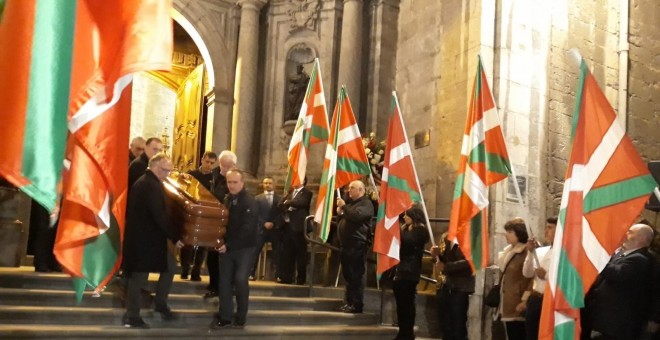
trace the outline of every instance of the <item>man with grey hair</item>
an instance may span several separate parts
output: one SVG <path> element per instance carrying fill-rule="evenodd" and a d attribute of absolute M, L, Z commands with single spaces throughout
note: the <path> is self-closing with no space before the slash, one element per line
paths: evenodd
<path fill-rule="evenodd" d="M 223 150 L 218 156 L 219 167 L 214 168 L 211 190 L 214 195 L 220 202 L 224 202 L 225 197 L 229 192 L 227 184 L 226 175 L 229 171 L 235 168 L 237 162 L 237 158 L 236 154 L 229 150 Z M 218 279 L 219 273 L 219 253 L 212 248 L 208 248 L 206 261 L 209 274 L 209 284 L 207 288 L 207 292 L 204 296 L 204 298 L 209 298 L 218 296 L 219 283 Z"/>
<path fill-rule="evenodd" d="M 129 165 L 135 159 L 143 154 L 145 149 L 145 141 L 143 137 L 139 136 L 132 139 L 129 146 Z"/>
<path fill-rule="evenodd" d="M 154 310 L 162 315 L 163 320 L 174 320 L 175 316 L 167 303 L 169 293 L 177 266 L 174 256 L 168 249 L 168 240 L 180 248 L 183 244 L 178 233 L 170 228 L 167 218 L 164 188 L 162 182 L 172 170 L 172 164 L 168 156 L 162 153 L 158 153 L 150 159 L 147 170 L 135 183 L 129 194 L 127 206 L 125 234 L 123 248 L 123 268 L 127 283 L 126 314 L 124 318 L 124 327 L 129 328 L 150 328 L 140 317 L 141 290 L 147 282 L 150 271 L 160 273 L 154 301 Z"/>
<path fill-rule="evenodd" d="M 152 137 L 147 139 L 145 144 L 144 153 L 131 162 L 129 166 L 128 177 L 128 189 L 129 194 L 133 185 L 137 180 L 139 178 L 144 174 L 150 160 L 153 157 L 157 154 L 163 151 L 163 144 L 160 138 Z"/>
<path fill-rule="evenodd" d="M 653 239 L 654 230 L 646 224 L 635 224 L 627 231 L 622 245 L 597 277 L 595 282 L 585 297 L 585 306 L 581 313 L 582 339 L 638 339 L 645 326 L 650 307 L 652 273 L 655 267 L 654 260 L 647 251 Z"/>

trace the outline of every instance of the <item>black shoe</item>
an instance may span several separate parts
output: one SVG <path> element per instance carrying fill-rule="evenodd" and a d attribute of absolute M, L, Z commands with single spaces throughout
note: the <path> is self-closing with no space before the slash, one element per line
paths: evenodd
<path fill-rule="evenodd" d="M 232 322 L 230 321 L 222 321 L 224 320 L 215 321 L 215 320 L 211 323 L 210 328 L 213 329 L 218 329 L 231 328 L 232 326 Z"/>
<path fill-rule="evenodd" d="M 276 280 L 277 283 L 284 284 L 291 284 L 291 281 L 289 280 L 285 280 L 279 277 Z"/>
<path fill-rule="evenodd" d="M 196 282 L 200 282 L 201 280 L 201 279 L 200 275 L 191 275 L 190 281 Z"/>
<path fill-rule="evenodd" d="M 238 322 L 236 322 L 232 324 L 232 328 L 240 329 L 244 329 L 245 325 L 245 323 L 244 322 L 240 323 Z"/>
<path fill-rule="evenodd" d="M 188 274 L 183 274 L 183 272 L 180 276 L 181 279 L 183 280 L 187 280 L 188 278 Z"/>
<path fill-rule="evenodd" d="M 175 320 L 177 319 L 177 315 L 174 313 L 172 311 L 169 307 L 164 307 L 166 308 L 158 308 L 154 309 L 154 311 L 160 313 L 163 320 L 166 321 L 170 321 Z"/>
<path fill-rule="evenodd" d="M 134 318 L 127 318 L 127 319 L 124 323 L 124 327 L 127 328 L 145 329 L 149 329 L 150 327 L 141 317 L 138 317 Z"/>
<path fill-rule="evenodd" d="M 217 297 L 218 297 L 218 292 L 216 291 L 208 291 L 208 292 L 204 294 L 203 298 L 206 299 Z"/>
<path fill-rule="evenodd" d="M 250 281 L 254 281 L 257 279 L 252 275 L 250 275 L 248 279 Z"/>
<path fill-rule="evenodd" d="M 348 304 L 345 304 L 343 305 L 337 309 L 338 311 L 343 312 L 348 309 L 352 307 Z"/>
<path fill-rule="evenodd" d="M 350 306 L 342 311 L 345 313 L 353 314 L 357 314 L 362 313 L 362 308 L 358 308 L 354 306 Z"/>

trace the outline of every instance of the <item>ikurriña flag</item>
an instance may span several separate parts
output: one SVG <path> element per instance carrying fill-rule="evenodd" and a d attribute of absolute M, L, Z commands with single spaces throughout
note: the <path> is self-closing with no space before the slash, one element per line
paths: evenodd
<path fill-rule="evenodd" d="M 488 229 L 487 208 L 489 204 L 488 193 L 489 186 L 505 179 L 511 172 L 511 167 L 497 110 L 480 58 L 479 58 L 468 111 L 458 168 L 458 174 L 454 191 L 448 234 L 448 239 L 457 241 L 460 248 L 473 270 L 484 268 L 488 262 Z"/>
<path fill-rule="evenodd" d="M 374 240 L 374 250 L 377 254 L 377 276 L 399 263 L 399 253 L 401 244 L 400 235 L 399 215 L 406 211 L 415 203 L 421 202 L 420 186 L 417 178 L 411 151 L 396 93 L 392 94 L 392 113 L 390 117 L 387 134 L 384 164 L 379 195 L 379 203 Z"/>
<path fill-rule="evenodd" d="M 606 265 L 628 230 L 643 208 L 646 200 L 656 185 L 630 139 L 617 120 L 615 113 L 585 63 L 581 60 L 580 75 L 572 126 L 572 148 L 564 185 L 557 228 L 552 250 L 552 258 L 543 303 L 539 339 L 576 339 L 580 337 L 580 308 L 584 306 L 584 298 L 599 273 Z"/>
<path fill-rule="evenodd" d="M 345 87 L 342 87 L 339 93 L 332 120 L 329 139 L 325 157 L 315 216 L 315 222 L 320 223 L 321 227 L 319 236 L 325 242 L 329 234 L 331 221 L 333 215 L 334 197 L 335 190 L 371 174 L 367 157 L 365 153 L 360 132 Z"/>
<path fill-rule="evenodd" d="M 67 146 L 69 169 L 63 188 L 62 205 L 54 252 L 63 268 L 73 276 L 79 300 L 87 285 L 100 292 L 114 275 L 120 264 L 127 194 L 127 160 L 126 147 L 129 135 L 132 76 L 134 72 L 150 70 L 169 70 L 171 66 L 172 46 L 172 20 L 170 16 L 171 2 L 159 0 L 135 1 L 130 0 L 104 1 L 77 1 L 69 19 L 75 22 L 75 38 L 71 46 L 72 59 L 68 127 L 70 135 Z"/>
<path fill-rule="evenodd" d="M 328 118 L 320 68 L 319 58 L 315 58 L 313 67 L 305 95 L 294 130 L 288 151 L 288 172 L 285 184 L 285 192 L 288 192 L 289 188 L 296 187 L 303 183 L 306 175 L 307 159 L 310 145 L 328 140 Z"/>
<path fill-rule="evenodd" d="M 5 3 L 0 19 L 0 102 L 2 106 L 0 115 L 3 126 L 0 130 L 0 140 L 4 141 L 0 153 L 0 175 L 22 190 L 49 211 L 54 211 L 56 204 L 67 135 L 67 111 L 69 104 L 69 96 L 76 10 L 76 1 L 52 1 L 10 0 Z"/>

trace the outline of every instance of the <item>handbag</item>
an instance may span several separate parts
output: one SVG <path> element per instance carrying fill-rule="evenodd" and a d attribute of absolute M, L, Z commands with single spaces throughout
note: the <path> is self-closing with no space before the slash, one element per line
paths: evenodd
<path fill-rule="evenodd" d="M 486 295 L 484 299 L 484 304 L 489 307 L 498 308 L 500 304 L 501 300 L 501 276 L 500 281 L 492 287 Z M 504 268 L 502 272 L 502 276 L 503 276 L 509 264 L 518 253 L 515 253 L 507 263 Z"/>

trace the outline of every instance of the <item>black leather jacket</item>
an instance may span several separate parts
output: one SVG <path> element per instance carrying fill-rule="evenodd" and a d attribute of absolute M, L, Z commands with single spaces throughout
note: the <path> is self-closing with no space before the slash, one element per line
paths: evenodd
<path fill-rule="evenodd" d="M 371 221 L 374 214 L 373 205 L 366 195 L 354 201 L 346 203 L 342 209 L 343 213 L 340 217 L 338 228 L 340 242 L 343 247 L 350 247 L 367 244 L 371 238 Z"/>

